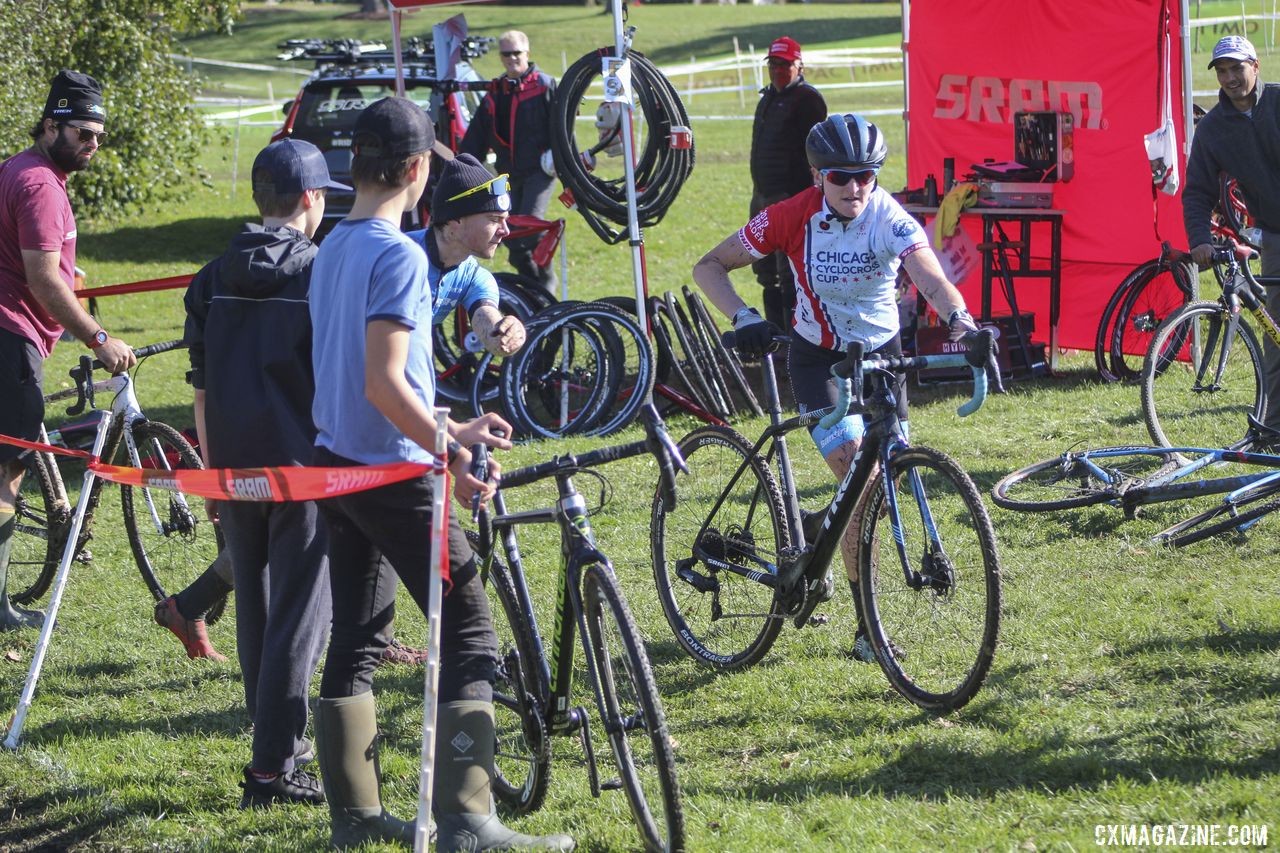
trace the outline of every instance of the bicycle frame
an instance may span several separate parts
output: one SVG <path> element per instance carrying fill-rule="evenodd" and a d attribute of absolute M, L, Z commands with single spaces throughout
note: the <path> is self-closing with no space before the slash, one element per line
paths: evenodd
<path fill-rule="evenodd" d="M 1146 449 L 1105 449 L 1064 455 L 1063 463 L 1080 462 L 1095 477 L 1108 485 L 1120 486 L 1124 478 L 1115 476 L 1095 460 L 1146 453 L 1155 456 L 1178 454 L 1196 456 L 1192 461 L 1164 474 L 1149 479 L 1121 491 L 1119 504 L 1127 510 L 1144 505 L 1186 499 L 1195 496 L 1242 492 L 1280 480 L 1280 455 L 1233 450 L 1184 447 L 1176 448 L 1154 448 Z M 1271 467 L 1274 471 L 1186 482 L 1186 478 L 1212 465 L 1225 462 Z M 1236 499 L 1239 495 L 1229 495 L 1226 501 Z"/>

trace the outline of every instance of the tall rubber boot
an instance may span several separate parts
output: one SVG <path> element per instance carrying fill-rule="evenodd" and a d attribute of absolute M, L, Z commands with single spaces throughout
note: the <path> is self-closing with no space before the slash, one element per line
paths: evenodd
<path fill-rule="evenodd" d="M 493 706 L 491 702 L 464 700 L 440 704 L 438 709 L 434 796 L 433 801 L 438 830 L 437 853 L 477 853 L 481 851 L 534 849 L 538 850 L 571 851 L 575 849 L 575 841 L 567 835 L 530 836 L 513 831 L 502 824 L 495 811 L 491 791 L 496 741 Z"/>
<path fill-rule="evenodd" d="M 370 841 L 398 842 L 412 847 L 414 842 L 414 824 L 394 818 L 383 809 L 380 796 L 380 773 L 378 761 L 376 707 L 372 691 L 355 696 L 317 701 L 315 720 L 318 755 L 331 818 L 331 844 L 340 849 L 357 846 Z"/>
<path fill-rule="evenodd" d="M 43 611 L 35 611 L 13 606 L 9 600 L 7 592 L 7 580 L 12 539 L 16 529 L 16 514 L 12 511 L 6 511 L 0 518 L 0 631 L 8 631 L 26 628 L 41 628 L 44 620 Z"/>

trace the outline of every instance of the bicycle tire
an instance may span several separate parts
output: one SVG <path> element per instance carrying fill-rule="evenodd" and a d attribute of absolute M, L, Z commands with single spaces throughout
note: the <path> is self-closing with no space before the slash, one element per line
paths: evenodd
<path fill-rule="evenodd" d="M 1182 262 L 1167 262 L 1162 259 L 1157 259 L 1141 266 L 1130 276 L 1128 289 L 1112 330 L 1109 360 L 1112 374 L 1124 382 L 1141 376 L 1143 361 L 1151 340 L 1160 323 L 1190 301 L 1192 293 L 1192 274 L 1189 266 Z"/>
<path fill-rule="evenodd" d="M 1217 302 L 1203 301 L 1191 303 L 1165 321 L 1152 340 L 1143 366 L 1141 398 L 1144 418 L 1153 443 L 1166 447 L 1229 447 L 1245 437 L 1249 415 L 1261 420 L 1266 404 L 1262 349 L 1252 328 L 1241 318 L 1232 328 L 1229 313 Z M 1190 362 L 1190 347 L 1194 330 L 1198 330 L 1202 349 L 1196 364 Z"/>
<path fill-rule="evenodd" d="M 988 676 L 998 644 L 1002 604 L 1001 569 L 993 524 L 974 482 L 952 458 L 928 447 L 910 447 L 891 457 L 889 481 L 898 486 L 897 507 L 903 526 L 887 535 L 877 535 L 878 522 L 887 518 L 884 475 L 878 478 L 859 522 L 862 573 L 859 588 L 866 629 L 879 664 L 895 691 L 926 711 L 944 713 L 960 709 L 976 695 Z M 914 572 L 929 569 L 922 586 L 907 583 L 898 548 L 903 547 L 907 565 Z"/>
<path fill-rule="evenodd" d="M 678 445 L 689 469 L 689 475 L 677 478 L 677 503 L 669 512 L 659 493 L 655 491 L 651 520 L 651 553 L 659 603 L 680 647 L 702 665 L 719 670 L 741 670 L 758 662 L 771 648 L 784 624 L 785 611 L 773 588 L 762 581 L 702 563 L 693 556 L 699 534 L 714 555 L 741 567 L 757 566 L 760 560 L 778 567 L 781 554 L 792 545 L 782 496 L 770 467 L 755 453 L 745 438 L 728 427 L 704 426 L 687 435 Z M 728 482 L 745 458 L 750 461 L 739 480 Z M 739 497 L 716 503 L 731 488 Z"/>
<path fill-rule="evenodd" d="M 1043 512 L 1086 507 L 1119 499 L 1121 490 L 1117 485 L 1103 481 L 1081 461 L 1082 452 L 1067 452 L 1059 456 L 1039 461 L 1000 478 L 992 490 L 993 501 L 1004 509 L 1028 512 Z M 1157 453 L 1151 447 L 1137 446 L 1106 447 L 1088 451 L 1091 463 L 1123 479 L 1141 479 L 1164 473 L 1177 463 L 1173 454 Z M 1124 452 L 1124 455 L 1108 455 L 1114 452 Z"/>
<path fill-rule="evenodd" d="M 698 386 L 692 377 L 691 372 L 686 369 L 691 357 L 684 351 L 674 328 L 674 322 L 664 300 L 652 295 L 649 303 L 651 324 L 658 353 L 658 372 L 662 376 L 664 368 L 664 351 L 666 359 L 666 375 L 669 379 L 673 376 L 679 380 L 680 390 L 696 403 L 705 408 Z"/>
<path fill-rule="evenodd" d="M 1109 383 L 1118 381 L 1119 377 L 1112 373 L 1109 354 L 1116 313 L 1127 294 L 1136 270 L 1127 274 L 1111 295 L 1101 315 L 1095 336 L 1094 353 L 1095 367 L 1103 381 Z"/>
<path fill-rule="evenodd" d="M 538 810 L 544 803 L 550 780 L 551 748 L 545 720 L 540 710 L 545 704 L 547 691 L 536 674 L 542 655 L 519 601 L 509 569 L 495 554 L 484 577 L 498 643 L 497 654 L 498 666 L 494 687 L 495 727 L 496 738 L 494 775 L 492 785 L 495 799 L 512 813 L 523 814 Z M 466 531 L 466 537 L 479 558 L 481 553 L 479 535 L 473 531 Z"/>
<path fill-rule="evenodd" d="M 704 344 L 701 336 L 674 293 L 668 291 L 665 295 L 669 301 L 676 328 L 683 331 L 687 343 L 685 348 L 692 353 L 693 359 L 690 365 L 695 373 L 701 376 L 707 390 L 708 398 L 713 405 L 712 413 L 724 419 L 729 418 L 734 412 L 730 401 L 726 399 L 727 389 L 723 385 L 714 364 L 714 360 Z"/>
<path fill-rule="evenodd" d="M 727 416 L 737 415 L 738 407 L 730 388 L 725 365 L 718 359 L 711 342 L 711 336 L 695 310 L 690 289 L 686 286 L 682 288 L 684 300 L 683 310 L 687 306 L 687 316 L 683 319 L 688 325 L 690 341 L 699 353 L 700 364 L 716 394 L 724 403 Z"/>
<path fill-rule="evenodd" d="M 1238 529 L 1242 525 L 1280 509 L 1280 484 L 1272 484 L 1257 493 L 1232 503 L 1223 503 L 1161 531 L 1152 537 L 1152 541 L 1178 548 Z M 1241 507 L 1252 507 L 1241 512 Z"/>
<path fill-rule="evenodd" d="M 124 524 L 136 563 L 146 585 L 157 602 L 164 600 L 173 591 L 182 589 L 210 566 L 217 555 L 217 538 L 214 526 L 206 521 L 203 498 L 163 489 L 121 485 L 120 489 Z M 142 468 L 165 470 L 177 468 L 203 469 L 200 457 L 178 430 L 160 422 L 144 420 L 133 424 L 131 428 Z M 149 503 L 154 506 L 162 526 L 158 529 L 150 516 Z"/>
<path fill-rule="evenodd" d="M 518 354 L 504 362 L 499 389 L 502 409 L 524 436 L 551 438 L 580 434 L 599 421 L 613 382 L 609 348 L 600 329 L 559 314 L 550 320 L 538 324 Z M 564 398 L 563 417 L 561 405 L 562 394 Z"/>
<path fill-rule="evenodd" d="M 609 349 L 611 365 L 614 369 L 608 393 L 609 397 L 603 410 L 600 422 L 588 427 L 588 434 L 598 436 L 609 435 L 627 426 L 635 419 L 644 403 L 650 399 L 656 378 L 656 359 L 647 335 L 634 314 L 608 304 L 592 303 L 580 313 L 588 322 L 611 332 L 604 337 Z"/>
<path fill-rule="evenodd" d="M 583 619 L 586 629 L 583 639 L 593 678 L 602 727 L 610 745 L 631 809 L 647 850 L 678 851 L 684 850 L 684 817 L 675 767 L 675 756 L 649 659 L 640 635 L 611 568 L 602 562 L 586 566 L 582 576 Z M 648 737 L 631 737 L 639 730 Z"/>
<path fill-rule="evenodd" d="M 46 456 L 31 451 L 22 460 L 25 473 L 15 501 L 15 525 L 9 562 L 7 588 L 10 600 L 17 605 L 31 603 L 45 595 L 51 586 L 62 556 L 64 531 L 71 514 L 70 506 L 58 500 Z"/>
<path fill-rule="evenodd" d="M 708 342 L 714 363 L 719 367 L 721 376 L 725 377 L 726 393 L 731 399 L 735 390 L 743 406 L 751 416 L 760 417 L 765 414 L 744 373 L 736 352 L 728 350 L 722 343 L 721 334 L 703 300 L 698 293 L 685 286 L 684 293 L 689 305 L 691 318 L 701 329 L 703 336 Z"/>
<path fill-rule="evenodd" d="M 667 291 L 664 295 L 667 319 L 675 340 L 686 356 L 684 365 L 686 374 L 693 384 L 694 397 L 703 409 L 718 417 L 728 417 L 723 402 L 719 400 L 710 379 L 706 374 L 703 363 L 704 357 L 692 343 L 688 320 L 671 291 Z"/>

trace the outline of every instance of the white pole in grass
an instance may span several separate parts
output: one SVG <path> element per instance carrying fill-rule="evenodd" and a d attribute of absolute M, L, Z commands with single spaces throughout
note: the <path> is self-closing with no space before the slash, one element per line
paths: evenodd
<path fill-rule="evenodd" d="M 43 625 L 16 711 L 10 721 L 8 732 L 3 744 L 7 749 L 16 750 L 19 744 L 26 717 L 32 703 L 36 687 L 54 628 L 58 611 L 69 575 L 70 566 L 74 558 L 93 486 L 96 477 L 90 469 L 86 468 L 82 487 L 70 527 Z M 92 451 L 93 458 L 98 459 L 104 447 L 107 430 L 112 422 L 112 417 L 100 418 Z M 42 426 L 40 439 L 48 440 Z"/>
<path fill-rule="evenodd" d="M 433 480 L 430 562 L 428 569 L 428 640 L 424 692 L 424 714 L 421 756 L 419 806 L 415 830 L 415 853 L 425 853 L 428 847 L 436 749 L 438 688 L 441 648 L 442 573 L 444 560 L 448 559 L 446 512 L 449 498 L 446 472 L 448 436 L 447 429 L 449 408 L 438 407 L 433 410 L 437 428 L 432 468 Z"/>

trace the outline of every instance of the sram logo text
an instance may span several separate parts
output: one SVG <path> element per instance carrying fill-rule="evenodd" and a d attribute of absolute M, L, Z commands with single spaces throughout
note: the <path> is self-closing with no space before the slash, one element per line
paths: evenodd
<path fill-rule="evenodd" d="M 996 77 L 945 74 L 940 78 L 933 117 L 943 119 L 960 119 L 976 122 L 1011 123 L 1016 112 L 1053 110 L 1072 113 L 1076 128 L 1101 129 L 1103 117 L 1103 93 L 1100 83 L 1089 81 L 1050 81 L 1030 79 L 1004 79 Z"/>

